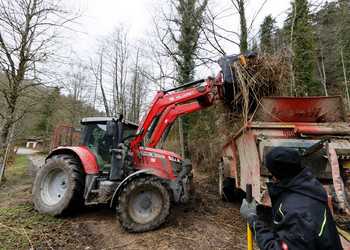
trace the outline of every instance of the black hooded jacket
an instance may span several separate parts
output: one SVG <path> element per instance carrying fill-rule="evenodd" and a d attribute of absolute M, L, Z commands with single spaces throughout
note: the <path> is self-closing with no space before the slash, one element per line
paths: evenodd
<path fill-rule="evenodd" d="M 338 233 L 328 205 L 327 193 L 323 187 L 319 182 L 311 173 L 304 169 L 296 176 L 273 183 L 267 183 L 268 190 L 272 203 L 272 226 L 273 232 L 270 231 L 262 221 L 260 221 L 257 215 L 248 217 L 248 221 L 256 242 L 261 249 L 342 249 Z"/>

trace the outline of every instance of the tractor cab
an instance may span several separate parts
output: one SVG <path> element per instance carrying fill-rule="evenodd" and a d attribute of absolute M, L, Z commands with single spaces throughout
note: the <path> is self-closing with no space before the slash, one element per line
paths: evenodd
<path fill-rule="evenodd" d="M 111 158 L 110 149 L 113 145 L 113 136 L 108 135 L 107 130 L 107 122 L 112 121 L 114 118 L 106 117 L 92 117 L 88 118 L 84 118 L 79 122 L 84 125 L 81 136 L 78 146 L 83 146 L 87 148 L 95 157 L 96 161 L 99 171 L 110 171 L 111 165 Z M 123 139 L 131 135 L 135 134 L 138 125 L 134 124 L 134 123 L 123 120 Z"/>

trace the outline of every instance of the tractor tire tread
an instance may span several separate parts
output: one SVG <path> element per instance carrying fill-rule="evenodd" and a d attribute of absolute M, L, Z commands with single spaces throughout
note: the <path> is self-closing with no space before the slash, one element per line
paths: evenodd
<path fill-rule="evenodd" d="M 33 192 L 35 208 L 39 213 L 53 216 L 57 217 L 66 215 L 73 214 L 79 210 L 83 206 L 84 202 L 83 194 L 84 190 L 85 182 L 85 174 L 84 170 L 82 166 L 73 156 L 69 155 L 56 155 L 47 160 L 43 167 L 38 172 L 34 182 Z M 46 204 L 41 197 L 41 187 L 45 177 L 49 172 L 56 168 L 64 170 L 70 182 L 70 184 L 65 194 L 63 199 L 56 204 L 52 205 Z"/>
<path fill-rule="evenodd" d="M 171 191 L 167 183 L 158 177 L 154 176 L 147 176 L 145 177 L 140 177 L 131 181 L 124 186 L 118 198 L 116 209 L 116 213 L 117 217 L 121 224 L 127 231 L 135 233 L 150 231 L 155 229 L 165 222 L 166 218 L 169 216 L 171 204 Z M 137 222 L 132 219 L 129 214 L 128 209 L 128 204 L 131 197 L 133 190 L 137 190 L 143 187 L 155 187 L 159 191 L 162 196 L 163 202 L 162 200 L 163 206 L 159 215 L 151 221 L 147 223 L 143 224 Z"/>

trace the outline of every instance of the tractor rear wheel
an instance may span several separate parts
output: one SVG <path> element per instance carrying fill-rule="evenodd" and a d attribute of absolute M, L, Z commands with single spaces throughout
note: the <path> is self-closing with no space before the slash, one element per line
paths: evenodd
<path fill-rule="evenodd" d="M 152 230 L 160 226 L 166 219 L 169 214 L 171 197 L 170 192 L 165 183 L 159 178 L 155 176 L 146 176 L 148 177 L 143 177 L 133 180 L 125 186 L 120 195 L 117 206 L 117 217 L 124 228 L 131 232 L 143 232 Z"/>
<path fill-rule="evenodd" d="M 54 156 L 46 161 L 37 174 L 34 184 L 33 191 L 35 208 L 40 212 L 38 213 L 54 216 L 59 216 L 72 213 L 79 209 L 83 204 L 84 183 L 85 183 L 83 167 L 81 165 L 73 156 L 67 155 L 57 155 L 59 156 Z"/>

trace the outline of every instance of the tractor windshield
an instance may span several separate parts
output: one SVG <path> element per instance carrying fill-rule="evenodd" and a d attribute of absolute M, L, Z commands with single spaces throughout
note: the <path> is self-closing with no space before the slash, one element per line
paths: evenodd
<path fill-rule="evenodd" d="M 81 138 L 79 144 L 80 146 L 84 146 L 95 156 L 99 170 L 102 171 L 109 171 L 111 164 L 111 156 L 109 150 L 113 144 L 113 138 L 106 134 L 106 124 L 96 123 L 87 123 L 84 127 Z M 136 128 L 127 124 L 123 124 L 123 136 L 124 138 L 136 132 Z"/>

